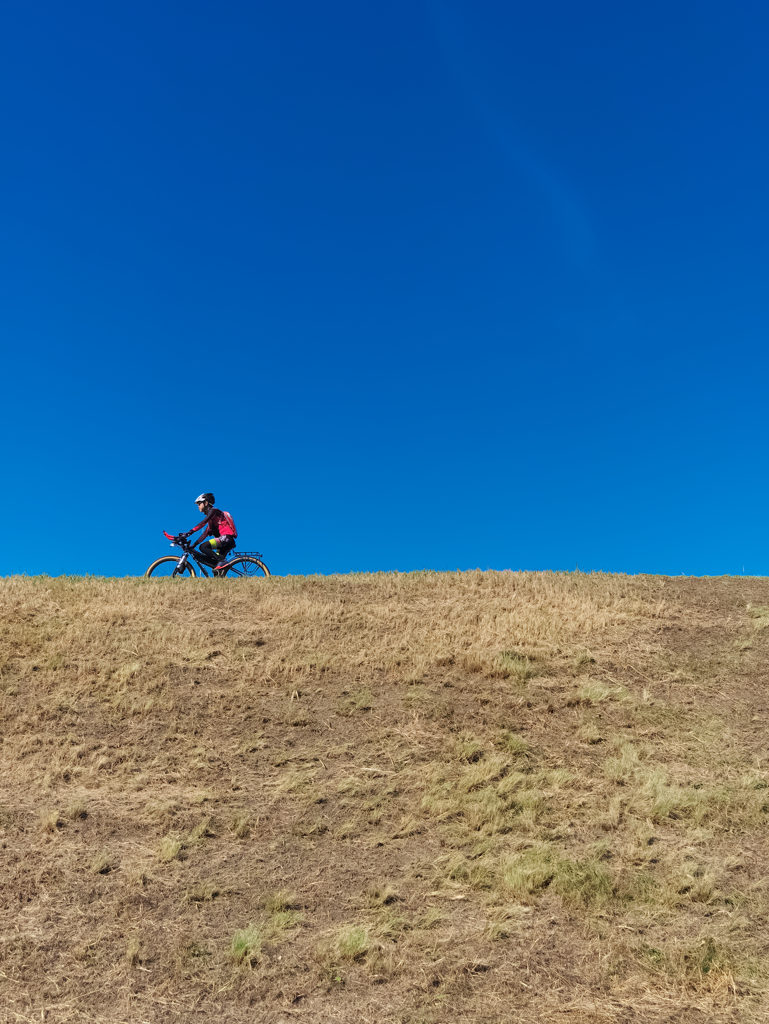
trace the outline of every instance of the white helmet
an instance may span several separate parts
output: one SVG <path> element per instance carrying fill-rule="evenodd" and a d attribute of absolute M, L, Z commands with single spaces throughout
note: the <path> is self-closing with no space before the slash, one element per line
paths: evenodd
<path fill-rule="evenodd" d="M 215 504 L 215 499 L 213 494 L 209 492 L 206 492 L 201 494 L 195 499 L 195 503 L 198 504 L 202 502 L 208 503 L 212 505 Z"/>

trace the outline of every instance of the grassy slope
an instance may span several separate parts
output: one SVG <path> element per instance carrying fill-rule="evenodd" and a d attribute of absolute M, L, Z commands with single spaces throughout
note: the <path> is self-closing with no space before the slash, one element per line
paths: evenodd
<path fill-rule="evenodd" d="M 766 665 L 769 582 L 754 580 L 469 572 L 231 581 L 184 581 L 11 578 L 1 582 L 0 705 L 2 716 L 0 1019 L 11 1021 L 237 1021 L 526 1022 L 765 1020 L 768 982 Z"/>

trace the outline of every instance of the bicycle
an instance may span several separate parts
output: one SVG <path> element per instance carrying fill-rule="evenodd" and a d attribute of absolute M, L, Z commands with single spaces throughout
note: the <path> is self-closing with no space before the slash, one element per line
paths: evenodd
<path fill-rule="evenodd" d="M 178 546 L 182 548 L 181 556 L 166 555 L 154 561 L 145 572 L 144 577 L 193 578 L 198 575 L 190 560 L 194 561 L 203 576 L 209 577 L 209 568 L 213 577 L 269 577 L 270 573 L 259 552 L 231 552 L 226 561 L 216 567 L 205 561 L 203 557 L 185 537 L 180 535 L 175 536 L 163 531 L 164 535 L 172 541 L 171 546 Z"/>

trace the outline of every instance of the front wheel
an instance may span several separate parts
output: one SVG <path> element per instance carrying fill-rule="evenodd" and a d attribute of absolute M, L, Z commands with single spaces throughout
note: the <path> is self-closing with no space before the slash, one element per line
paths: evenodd
<path fill-rule="evenodd" d="M 181 570 L 178 569 L 179 558 L 172 556 L 165 556 L 158 559 L 150 565 L 145 574 L 145 577 L 162 578 L 160 577 L 177 578 L 190 578 L 196 576 L 196 570 L 187 562 Z"/>
<path fill-rule="evenodd" d="M 244 556 L 235 557 L 229 564 L 226 570 L 223 574 L 228 578 L 232 578 L 237 576 L 246 577 L 266 577 L 270 576 L 269 570 L 262 561 L 252 556 Z"/>

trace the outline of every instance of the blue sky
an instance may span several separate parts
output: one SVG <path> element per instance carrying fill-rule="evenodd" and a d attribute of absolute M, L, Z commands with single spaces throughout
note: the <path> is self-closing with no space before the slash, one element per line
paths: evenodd
<path fill-rule="evenodd" d="M 168 547 L 163 535 L 195 524 L 194 496 L 209 489 L 238 522 L 242 549 L 259 549 L 280 574 L 424 568 L 573 569 L 680 574 L 767 574 L 765 390 L 769 320 L 769 145 L 767 131 L 769 9 L 743 0 L 643 4 L 444 0 L 248 3 L 28 1 L 0 14 L 0 329 L 3 341 L 6 526 L 0 572 L 136 575 Z"/>

